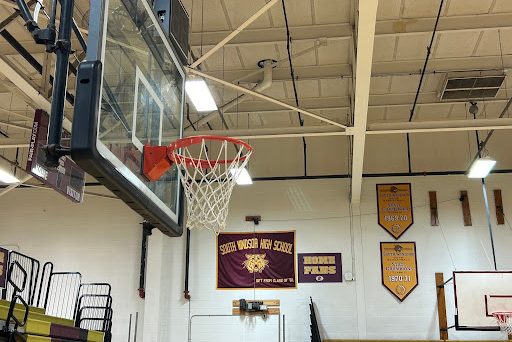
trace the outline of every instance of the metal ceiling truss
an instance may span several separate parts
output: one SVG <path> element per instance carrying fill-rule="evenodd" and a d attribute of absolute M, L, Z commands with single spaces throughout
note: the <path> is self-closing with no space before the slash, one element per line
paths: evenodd
<path fill-rule="evenodd" d="M 512 21 L 512 13 L 497 13 L 493 14 L 487 14 L 443 17 L 440 19 L 438 33 L 459 32 L 473 32 L 490 31 L 502 29 L 509 29 Z M 399 20 L 389 20 L 377 21 L 375 27 L 375 37 L 400 37 L 430 33 L 436 18 L 419 18 Z M 320 24 L 293 27 L 294 42 L 313 42 L 319 39 L 324 39 L 328 41 L 352 40 L 352 25 L 348 23 L 318 25 Z M 274 28 L 247 29 L 225 44 L 225 46 L 237 47 L 235 46 L 286 44 L 286 39 L 280 27 Z M 230 31 L 211 31 L 209 32 L 196 32 L 191 34 L 191 44 L 193 48 L 213 46 L 227 35 Z"/>
<path fill-rule="evenodd" d="M 205 73 L 197 69 L 204 61 L 225 46 L 233 46 L 287 43 L 281 28 L 257 29 L 245 29 L 280 0 L 271 0 L 231 33 L 226 31 L 193 33 L 191 40 L 192 46 L 199 45 L 200 38 L 204 46 L 214 46 L 185 69 L 189 73 L 281 107 L 286 111 L 295 111 L 328 124 L 321 126 L 315 126 L 276 128 L 197 131 L 192 133 L 199 134 L 229 135 L 240 138 L 260 139 L 271 138 L 289 138 L 311 136 L 353 136 L 351 198 L 353 203 L 360 202 L 366 136 L 376 134 L 397 134 L 435 132 L 446 132 L 476 130 L 512 130 L 512 119 L 447 120 L 443 121 L 392 123 L 367 123 L 369 108 L 381 107 L 404 106 L 409 104 L 373 105 L 369 107 L 369 94 L 371 77 L 394 73 L 406 75 L 417 73 L 418 60 L 373 63 L 373 45 L 376 37 L 399 37 L 429 33 L 435 18 L 421 18 L 410 21 L 376 21 L 378 0 L 359 1 L 357 15 L 357 31 L 349 24 L 316 25 L 293 28 L 295 42 L 313 41 L 314 46 L 305 50 L 301 54 L 307 53 L 327 45 L 330 41 L 349 40 L 353 42 L 353 63 L 325 66 L 297 67 L 297 73 L 300 78 L 319 79 L 337 77 L 350 77 L 353 89 L 350 98 L 350 107 L 335 107 L 322 109 L 353 108 L 353 126 L 349 127 L 333 120 L 244 87 L 220 79 L 220 71 Z M 486 14 L 478 16 L 478 20 L 466 16 L 444 17 L 440 19 L 438 32 L 480 32 L 509 28 L 509 24 L 512 20 L 512 14 Z M 34 103 L 39 107 L 50 113 L 51 105 L 49 99 L 4 56 L 0 56 L 0 71 Z M 451 72 L 462 64 L 461 71 L 478 69 L 484 60 L 498 64 L 498 55 L 466 58 L 432 59 L 432 68 L 438 70 L 442 65 L 443 72 Z M 225 78 L 237 81 L 254 82 L 260 78 L 261 70 L 227 70 Z M 27 147 L 27 142 L 22 139 L 1 139 L 0 148 Z M 274 79 L 285 81 L 289 79 L 286 68 L 276 68 Z M 30 129 L 22 125 L 0 121 L 0 125 L 6 125 L 24 130 Z M 18 8 L 13 2 L 0 0 L 1 5 Z M 64 118 L 64 129 L 71 131 L 71 122 Z M 16 18 L 11 15 L 0 30 Z M 439 104 L 438 103 L 420 103 L 419 105 Z M 82 28 L 80 32 L 88 32 Z"/>

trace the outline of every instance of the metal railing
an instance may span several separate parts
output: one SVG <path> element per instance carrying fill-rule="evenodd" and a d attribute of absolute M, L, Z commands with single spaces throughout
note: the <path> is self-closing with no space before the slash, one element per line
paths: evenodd
<path fill-rule="evenodd" d="M 73 320 L 75 317 L 75 308 L 78 297 L 82 275 L 78 272 L 52 272 L 49 277 L 46 292 L 44 304 L 45 312 L 47 315 L 60 317 Z"/>
<path fill-rule="evenodd" d="M 100 331 L 105 333 L 104 341 L 109 342 L 111 338 L 112 319 L 113 313 L 112 306 L 111 285 L 107 283 L 82 283 L 82 275 L 78 272 L 54 272 L 54 264 L 46 261 L 40 273 L 40 264 L 38 260 L 15 251 L 9 252 L 6 289 L 2 290 L 2 298 L 11 301 L 10 309 L 6 320 L 16 328 L 24 326 L 29 312 L 29 306 L 36 306 L 45 309 L 46 315 L 59 317 L 75 321 L 75 326 L 83 329 Z M 24 319 L 15 314 L 16 303 L 22 305 L 25 309 Z"/>
<path fill-rule="evenodd" d="M 16 295 L 20 296 L 29 305 L 33 305 L 34 301 L 39 274 L 40 264 L 38 260 L 18 252 L 14 251 L 9 251 L 8 264 L 12 268 L 13 263 L 17 263 L 22 268 L 26 274 L 26 280 L 28 284 L 26 284 L 21 292 L 15 290 L 11 283 L 8 283 L 2 297 L 5 299 L 12 299 Z M 13 280 L 16 280 L 20 276 L 19 271 L 17 271 L 12 274 Z"/>
<path fill-rule="evenodd" d="M 75 326 L 90 330 L 96 330 L 105 332 L 109 332 L 111 329 L 113 311 L 112 308 L 112 298 L 110 294 L 85 294 L 80 296 L 77 306 L 78 307 L 77 314 L 75 318 Z M 88 324 L 83 324 L 84 321 Z"/>
<path fill-rule="evenodd" d="M 44 308 L 46 298 L 49 284 L 51 275 L 53 272 L 54 265 L 50 262 L 46 262 L 43 266 L 40 278 L 39 279 L 37 299 L 37 303 L 36 301 L 35 304 L 37 307 Z"/>
<path fill-rule="evenodd" d="M 7 283 L 12 290 L 12 294 L 10 306 L 6 317 L 5 330 L 10 333 L 9 341 L 14 341 L 14 337 L 17 333 L 18 327 L 24 327 L 27 321 L 29 311 L 29 307 L 27 303 L 20 294 L 24 292 L 27 284 L 27 273 L 18 261 L 15 261 L 10 264 L 7 276 Z M 18 318 L 15 312 L 16 306 L 18 302 L 23 306 L 24 310 L 22 319 Z M 12 329 L 10 328 L 12 323 Z"/>
<path fill-rule="evenodd" d="M 89 330 L 95 330 L 104 332 L 104 342 L 111 342 L 111 333 L 113 312 L 112 307 L 111 285 L 107 283 L 88 283 L 80 285 L 79 296 L 76 306 L 75 326 Z"/>

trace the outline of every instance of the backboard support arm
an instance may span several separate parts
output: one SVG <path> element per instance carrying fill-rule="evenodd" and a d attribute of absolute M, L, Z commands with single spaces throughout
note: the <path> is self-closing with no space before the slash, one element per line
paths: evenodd
<path fill-rule="evenodd" d="M 71 35 L 73 23 L 73 18 L 74 0 L 68 0 L 61 3 L 61 18 L 58 37 L 54 49 L 56 56 L 56 60 L 54 81 L 48 139 L 48 143 L 45 147 L 46 157 L 45 165 L 53 167 L 58 167 L 60 157 L 70 154 L 70 150 L 61 146 L 62 127 L 64 115 L 65 98 L 67 89 L 67 81 L 69 69 L 69 57 L 71 53 Z"/>
<path fill-rule="evenodd" d="M 168 157 L 168 146 L 155 146 L 145 145 L 143 148 L 143 173 L 144 177 L 150 181 L 157 181 L 170 169 L 172 165 L 172 161 Z"/>

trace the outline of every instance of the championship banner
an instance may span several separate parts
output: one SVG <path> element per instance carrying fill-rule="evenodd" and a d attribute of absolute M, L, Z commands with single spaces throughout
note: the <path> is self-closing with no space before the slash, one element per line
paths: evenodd
<path fill-rule="evenodd" d="M 315 283 L 342 282 L 342 274 L 341 253 L 300 253 L 298 256 L 298 274 L 299 283 Z"/>
<path fill-rule="evenodd" d="M 5 288 L 6 286 L 7 268 L 8 262 L 7 257 L 8 259 L 8 250 L 5 249 L 0 247 L 0 288 Z"/>
<path fill-rule="evenodd" d="M 41 110 L 36 110 L 33 124 L 28 156 L 27 160 L 26 171 L 43 183 L 48 185 L 72 201 L 80 204 L 83 200 L 85 184 L 85 172 L 78 167 L 69 157 L 64 156 L 59 159 L 59 166 L 55 168 L 44 166 L 45 153 L 42 147 L 47 144 L 47 139 L 49 124 L 49 115 L 45 112 Z M 63 134 L 63 142 L 69 139 L 69 134 Z"/>
<path fill-rule="evenodd" d="M 247 289 L 258 288 L 262 289 L 281 288 L 296 288 L 295 265 L 295 231 L 288 232 L 229 233 L 220 233 L 217 238 L 217 289 Z"/>
<path fill-rule="evenodd" d="M 411 183 L 402 183 L 398 184 L 376 184 L 377 194 L 378 223 L 396 239 L 398 239 L 413 223 L 413 213 L 412 202 Z"/>
<path fill-rule="evenodd" d="M 416 247 L 415 242 L 380 242 L 381 254 L 382 284 L 397 298 L 402 301 L 415 289 L 418 284 L 417 262 L 416 253 Z"/>

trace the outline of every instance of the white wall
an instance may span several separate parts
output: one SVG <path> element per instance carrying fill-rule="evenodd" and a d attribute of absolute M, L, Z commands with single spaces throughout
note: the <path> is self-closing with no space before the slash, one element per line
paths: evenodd
<path fill-rule="evenodd" d="M 137 297 L 141 233 L 140 218 L 120 201 L 90 197 L 81 205 L 74 205 L 52 191 L 20 189 L 0 198 L 0 244 L 19 244 L 22 252 L 56 263 L 57 270 L 79 270 L 87 281 L 107 281 L 114 286 L 114 341 L 127 341 L 128 315 L 138 310 L 140 317 L 138 341 L 186 341 L 188 337 L 188 316 L 194 315 L 231 314 L 231 300 L 240 298 L 281 299 L 281 311 L 286 317 L 286 341 L 309 341 L 309 323 L 308 300 L 311 295 L 317 305 L 322 336 L 326 338 L 411 339 L 438 339 L 434 272 L 444 272 L 447 280 L 453 270 L 491 270 L 489 240 L 480 183 L 461 176 L 364 179 L 362 205 L 353 208 L 352 232 L 354 237 L 352 244 L 349 198 L 349 179 L 256 182 L 253 186 L 236 188 L 232 197 L 228 222 L 228 231 L 253 231 L 253 224 L 243 221 L 246 214 L 261 214 L 264 220 L 255 228 L 260 231 L 296 229 L 297 252 L 342 252 L 343 270 L 355 272 L 356 281 L 337 284 L 299 284 L 296 290 L 221 291 L 215 290 L 215 237 L 206 232 L 192 232 L 190 276 L 191 303 L 183 299 L 185 238 L 168 238 L 156 230 L 150 238 L 147 289 L 145 302 Z M 379 241 L 393 241 L 390 235 L 377 225 L 375 191 L 375 183 L 398 182 L 412 182 L 415 223 L 402 237 L 400 241 L 417 241 L 419 285 L 403 303 L 399 303 L 381 284 Z M 192 341 L 277 341 L 278 317 L 270 317 L 267 321 L 226 317 L 194 317 L 192 329 Z M 512 268 L 512 231 L 510 225 L 496 226 L 493 212 L 493 220 L 499 269 Z M 488 178 L 490 202 L 493 206 L 492 189 L 498 188 L 502 190 L 506 216 L 512 215 L 512 175 L 493 175 Z M 469 191 L 473 227 L 463 227 L 459 190 Z M 441 227 L 431 227 L 428 201 L 429 190 L 437 191 Z M 499 339 L 501 333 L 458 332 L 450 330 L 450 339 Z M 292 188 L 303 195 L 306 210 L 294 207 L 287 193 Z M 447 290 L 449 324 L 453 324 L 454 306 L 450 284 Z M 353 264 L 352 255 L 358 256 Z"/>
<path fill-rule="evenodd" d="M 342 252 L 344 271 L 354 271 L 357 281 L 338 284 L 298 284 L 297 290 L 216 291 L 215 237 L 205 232 L 192 232 L 191 270 L 190 288 L 192 297 L 190 304 L 191 315 L 209 315 L 230 314 L 232 300 L 242 298 L 281 299 L 281 311 L 286 317 L 286 341 L 309 341 L 309 321 L 308 300 L 311 295 L 316 303 L 323 338 L 414 339 L 439 339 L 438 330 L 434 272 L 444 272 L 447 280 L 454 270 L 492 270 L 490 245 L 480 181 L 467 179 L 463 176 L 436 176 L 438 177 L 386 178 L 365 179 L 361 206 L 353 207 L 354 213 L 353 227 L 354 241 L 351 245 L 348 180 L 322 180 L 258 182 L 249 187 L 237 187 L 232 197 L 228 227 L 228 231 L 253 231 L 253 225 L 244 221 L 245 214 L 262 214 L 263 221 L 256 227 L 257 231 L 296 229 L 297 252 Z M 379 241 L 395 241 L 388 233 L 378 226 L 376 212 L 375 183 L 412 182 L 415 223 L 399 241 L 417 241 L 419 285 L 403 303 L 398 302 L 381 284 Z M 194 317 L 192 328 L 192 341 L 223 341 L 236 339 L 242 341 L 277 341 L 277 317 L 268 320 L 221 317 Z M 171 291 L 168 314 L 173 341 L 185 341 L 189 305 L 178 296 L 184 285 L 175 279 Z M 512 269 L 512 253 L 509 246 L 512 241 L 512 229 L 509 225 L 496 226 L 494 212 L 492 218 L 494 229 L 498 267 L 504 269 Z M 512 175 L 493 175 L 487 179 L 492 212 L 493 201 L 492 188 L 502 189 L 506 215 L 512 215 Z M 498 332 L 465 332 L 450 330 L 450 339 L 499 339 L 504 337 Z M 473 227 L 463 227 L 459 190 L 469 191 Z M 427 193 L 432 190 L 437 191 L 440 227 L 431 227 Z M 302 193 L 312 210 L 302 211 L 291 204 L 287 192 L 292 187 Z M 453 324 L 454 308 L 452 284 L 446 287 L 449 325 Z M 183 261 L 177 253 L 169 253 L 166 261 L 171 269 L 177 268 Z M 362 257 L 352 262 L 352 253 Z"/>

